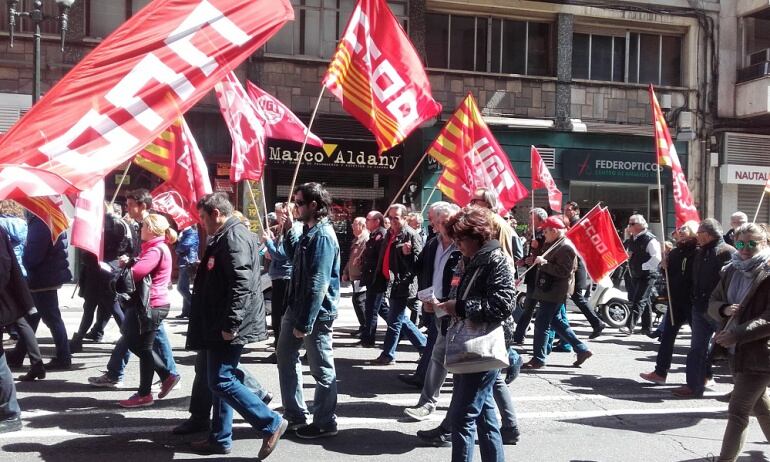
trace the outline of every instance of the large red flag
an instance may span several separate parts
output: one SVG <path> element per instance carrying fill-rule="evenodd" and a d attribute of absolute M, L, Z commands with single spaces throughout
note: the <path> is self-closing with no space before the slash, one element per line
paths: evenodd
<path fill-rule="evenodd" d="M 102 240 L 104 223 L 105 208 L 104 204 L 105 188 L 104 180 L 100 178 L 94 186 L 87 190 L 83 190 L 76 195 L 72 201 L 75 205 L 75 215 L 72 230 L 71 243 L 74 246 L 92 253 L 98 256 L 100 261 L 103 257 L 103 244 Z"/>
<path fill-rule="evenodd" d="M 695 206 L 684 174 L 664 116 L 659 105 L 652 85 L 649 85 L 649 91 L 653 113 L 653 120 L 658 164 L 660 169 L 664 166 L 671 167 L 673 179 L 673 193 L 677 228 L 683 225 L 688 221 L 700 222 L 699 214 Z"/>
<path fill-rule="evenodd" d="M 505 152 L 499 145 L 483 119 L 473 96 L 469 94 L 448 121 L 434 142 L 428 149 L 428 153 L 438 161 L 445 168 L 438 182 L 438 188 L 455 203 L 464 207 L 469 203 L 475 190 L 482 187 L 496 192 L 502 209 L 507 210 L 527 196 L 528 192 L 516 175 Z"/>
<path fill-rule="evenodd" d="M 236 183 L 244 179 L 259 181 L 263 173 L 265 162 L 265 129 L 262 119 L 257 115 L 257 111 L 235 74 L 231 72 L 215 88 L 221 111 L 232 139 L 232 156 L 230 174 L 231 182 Z"/>
<path fill-rule="evenodd" d="M 70 220 L 62 209 L 63 203 L 60 195 L 53 196 L 29 197 L 21 197 L 14 200 L 24 207 L 39 218 L 42 222 L 46 224 L 51 231 L 52 239 L 54 243 L 58 238 L 70 225 Z"/>
<path fill-rule="evenodd" d="M 294 16 L 289 0 L 154 0 L 116 30 L 82 60 L 0 140 L 0 164 L 24 164 L 54 173 L 66 182 L 50 186 L 58 193 L 65 192 L 68 182 L 80 190 L 88 189 L 108 173 L 131 158 L 154 139 L 175 119 L 188 110 L 230 71 L 252 54 Z M 3 179 L 11 181 L 0 172 L 0 191 L 4 191 Z"/>
<path fill-rule="evenodd" d="M 430 84 L 422 64 L 410 40 L 384 0 L 358 0 L 322 84 L 341 101 L 343 107 L 373 133 L 381 153 L 400 143 L 423 122 L 441 113 L 441 105 L 433 99 Z"/>
<path fill-rule="evenodd" d="M 323 147 L 323 141 L 312 132 L 308 133 L 308 128 L 304 124 L 293 112 L 277 99 L 251 82 L 247 80 L 247 91 L 256 110 L 257 115 L 262 119 L 266 135 L 269 138 L 288 140 L 302 143 L 307 133 L 307 144 L 316 146 Z"/>
<path fill-rule="evenodd" d="M 152 191 L 154 209 L 167 214 L 176 222 L 178 229 L 183 229 L 198 221 L 197 204 L 198 200 L 212 191 L 206 163 L 184 119 L 180 118 L 171 127 L 175 140 L 173 144 L 172 158 L 175 159 L 174 168 L 167 180 Z"/>
<path fill-rule="evenodd" d="M 629 258 L 616 231 L 610 215 L 606 208 L 596 207 L 565 233 L 584 261 L 588 273 L 595 282 L 601 280 Z"/>
<path fill-rule="evenodd" d="M 549 202 L 550 208 L 555 211 L 560 212 L 562 205 L 562 194 L 556 185 L 552 176 L 535 146 L 531 146 L 531 160 L 532 182 L 532 190 L 546 188 L 548 192 Z"/>

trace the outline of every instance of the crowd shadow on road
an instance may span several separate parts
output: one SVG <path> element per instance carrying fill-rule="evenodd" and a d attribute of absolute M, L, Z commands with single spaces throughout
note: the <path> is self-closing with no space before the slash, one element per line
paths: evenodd
<path fill-rule="evenodd" d="M 561 419 L 560 422 L 583 425 L 592 428 L 603 428 L 616 430 L 631 431 L 648 434 L 657 434 L 668 431 L 693 427 L 699 424 L 704 420 L 726 420 L 726 414 L 722 412 L 704 412 L 682 413 L 673 408 L 668 414 L 657 413 L 648 415 L 640 414 L 615 414 L 608 416 L 593 417 L 570 419 Z"/>
<path fill-rule="evenodd" d="M 76 419 L 82 415 L 94 419 L 103 414 L 108 414 L 114 409 L 118 409 L 117 399 L 98 399 L 91 397 L 65 396 L 47 396 L 35 395 L 18 399 L 20 407 L 26 411 L 45 411 L 52 412 L 57 416 L 62 413 L 67 413 L 67 420 Z M 185 409 L 189 399 L 188 395 L 183 397 L 169 398 L 155 401 L 154 408 L 161 409 Z M 34 417 L 29 422 L 28 427 L 37 428 L 49 428 L 39 423 L 46 417 Z M 77 414 L 77 410 L 96 410 L 85 414 Z M 91 388 L 91 390 L 98 392 L 100 390 Z M 127 396 L 131 391 L 126 390 Z"/>
<path fill-rule="evenodd" d="M 392 430 L 382 430 L 367 428 L 353 428 L 339 431 L 337 437 L 320 440 L 304 440 L 289 436 L 292 441 L 299 444 L 306 444 L 319 445 L 328 451 L 335 452 L 349 456 L 399 455 L 408 453 L 418 447 L 419 441 L 417 437 Z"/>
<path fill-rule="evenodd" d="M 626 378 L 608 377 L 593 375 L 576 375 L 562 380 L 563 383 L 577 388 L 570 392 L 585 395 L 600 395 L 623 401 L 632 401 L 648 403 L 657 403 L 675 399 L 665 391 L 667 390 L 657 385 L 639 380 L 635 380 Z"/>

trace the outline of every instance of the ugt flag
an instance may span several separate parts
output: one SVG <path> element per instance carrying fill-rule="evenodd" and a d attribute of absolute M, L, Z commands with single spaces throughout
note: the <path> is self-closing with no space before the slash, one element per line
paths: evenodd
<path fill-rule="evenodd" d="M 263 90 L 251 82 L 247 80 L 247 92 L 256 110 L 257 114 L 262 120 L 266 136 L 270 138 L 294 141 L 302 144 L 307 134 L 307 144 L 320 147 L 323 147 L 323 141 L 317 136 L 308 130 L 307 126 L 288 108 L 276 98 Z"/>
<path fill-rule="evenodd" d="M 534 146 L 531 146 L 531 160 L 532 182 L 532 190 L 543 188 L 547 188 L 550 208 L 555 211 L 560 212 L 562 203 L 562 194 L 556 185 L 554 180 L 538 151 Z"/>
<path fill-rule="evenodd" d="M 56 193 L 88 189 L 118 166 L 126 162 L 153 140 L 175 119 L 188 110 L 231 70 L 252 54 L 294 16 L 289 0 L 155 0 L 118 28 L 81 61 L 18 122 L 0 139 L 0 191 L 4 190 L 3 181 L 14 181 L 3 174 L 6 165 L 35 167 L 62 178 L 48 186 Z M 32 186 L 15 193 L 22 195 L 51 195 L 39 193 L 45 188 Z M 46 183 L 51 177 L 39 177 L 38 183 Z"/>
<path fill-rule="evenodd" d="M 659 105 L 652 85 L 649 85 L 649 91 L 653 113 L 653 118 L 657 156 L 659 167 L 667 166 L 672 169 L 673 185 L 673 193 L 677 228 L 683 225 L 688 221 L 700 222 L 699 214 L 695 206 L 684 174 L 664 116 Z"/>
<path fill-rule="evenodd" d="M 433 99 L 430 84 L 422 64 L 410 40 L 384 0 L 358 0 L 323 81 L 323 85 L 340 100 L 344 108 L 374 134 L 381 153 L 400 143 L 423 122 L 441 113 L 441 105 Z"/>
<path fill-rule="evenodd" d="M 596 207 L 567 231 L 566 235 L 573 244 L 577 252 L 583 259 L 588 273 L 594 281 L 598 282 L 627 260 L 628 256 L 616 231 L 610 215 L 606 208 Z"/>
<path fill-rule="evenodd" d="M 438 182 L 438 188 L 454 202 L 461 206 L 469 204 L 476 189 L 483 188 L 496 192 L 502 209 L 508 210 L 523 198 L 527 197 L 528 192 L 516 175 L 505 152 L 500 146 L 483 120 L 473 96 L 469 94 L 448 121 L 427 151 L 445 168 Z"/>

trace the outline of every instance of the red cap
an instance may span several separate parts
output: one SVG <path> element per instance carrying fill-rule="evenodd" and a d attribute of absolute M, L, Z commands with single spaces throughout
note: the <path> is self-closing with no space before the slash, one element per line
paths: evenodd
<path fill-rule="evenodd" d="M 562 218 L 555 216 L 551 216 L 544 220 L 540 227 L 542 229 L 548 228 L 555 229 L 566 229 L 565 223 Z"/>

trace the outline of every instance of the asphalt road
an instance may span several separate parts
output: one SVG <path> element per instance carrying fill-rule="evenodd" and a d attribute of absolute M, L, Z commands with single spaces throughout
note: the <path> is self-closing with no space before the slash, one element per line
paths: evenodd
<path fill-rule="evenodd" d="M 652 370 L 657 343 L 642 336 L 625 337 L 612 330 L 588 345 L 596 355 L 579 369 L 571 367 L 575 355 L 554 352 L 546 369 L 523 375 L 510 386 L 517 410 L 522 437 L 518 445 L 505 447 L 507 461 L 700 461 L 718 453 L 726 421 L 726 404 L 715 399 L 732 389 L 727 376 L 718 376 L 716 387 L 700 400 L 677 400 L 669 391 L 684 380 L 684 356 L 689 339 L 687 331 L 679 341 L 667 387 L 642 383 L 637 374 Z M 148 409 L 124 410 L 117 406 L 117 400 L 126 398 L 134 391 L 90 388 L 86 380 L 104 369 L 112 344 L 119 334 L 112 322 L 103 344 L 88 343 L 75 358 L 75 370 L 49 373 L 45 381 L 16 384 L 23 412 L 24 430 L 0 435 L 0 460 L 66 462 L 118 460 L 140 462 L 201 459 L 237 461 L 254 460 L 262 442 L 245 422 L 237 418 L 233 451 L 229 456 L 197 456 L 187 448 L 193 438 L 172 436 L 169 431 L 185 418 L 193 375 L 193 353 L 183 350 L 186 322 L 173 319 L 180 309 L 181 299 L 174 293 L 173 310 L 167 323 L 182 378 L 181 387 Z M 418 461 L 450 460 L 450 450 L 421 447 L 415 431 L 434 427 L 443 416 L 450 400 L 451 382 L 445 386 L 438 411 L 426 422 L 415 423 L 402 421 L 403 408 L 416 404 L 418 391 L 399 382 L 396 375 L 414 370 L 418 356 L 405 342 L 401 345 L 396 366 L 378 367 L 365 364 L 378 355 L 379 350 L 354 348 L 350 333 L 356 324 L 349 297 L 345 297 L 335 329 L 335 353 L 339 384 L 339 436 L 311 442 L 286 438 L 269 460 L 278 461 Z M 253 345 L 242 361 L 275 395 L 272 407 L 281 406 L 276 367 L 264 361 L 271 351 L 266 345 Z M 741 461 L 767 461 L 769 448 L 756 421 L 752 421 Z M 59 292 L 64 318 L 70 333 L 80 321 L 82 300 L 71 297 L 73 286 L 66 286 Z M 579 337 L 585 338 L 591 329 L 578 313 L 569 313 Z M 41 323 L 39 334 L 44 355 L 50 356 L 54 350 L 48 330 Z M 138 386 L 138 362 L 134 357 L 127 368 L 126 387 Z M 305 369 L 306 399 L 312 399 L 313 379 Z M 530 339 L 524 347 L 524 359 L 529 359 Z M 726 375 L 725 366 L 717 370 Z"/>

